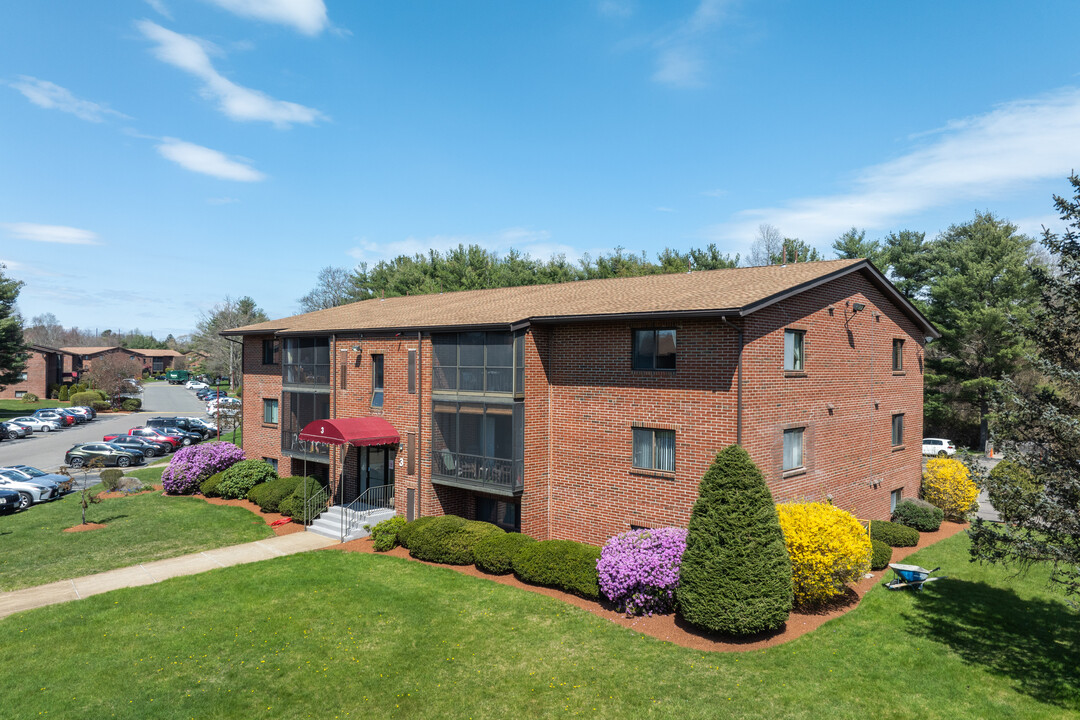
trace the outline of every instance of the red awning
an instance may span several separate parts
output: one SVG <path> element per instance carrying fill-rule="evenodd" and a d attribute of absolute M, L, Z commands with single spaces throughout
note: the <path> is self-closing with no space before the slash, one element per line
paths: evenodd
<path fill-rule="evenodd" d="M 299 434 L 299 440 L 334 445 L 372 446 L 396 444 L 400 443 L 400 436 L 394 427 L 381 417 L 367 417 L 363 418 L 327 419 L 314 421 L 305 426 Z"/>

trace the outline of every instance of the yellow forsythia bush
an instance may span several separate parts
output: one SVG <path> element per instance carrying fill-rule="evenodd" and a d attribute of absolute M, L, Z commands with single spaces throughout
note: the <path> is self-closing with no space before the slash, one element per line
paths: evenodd
<path fill-rule="evenodd" d="M 795 605 L 811 606 L 820 604 L 843 593 L 847 583 L 856 581 L 870 569 L 872 550 L 871 540 L 866 530 L 853 515 L 832 505 L 811 502 L 782 504 L 776 505 L 792 567 Z"/>
<path fill-rule="evenodd" d="M 971 479 L 968 469 L 958 460 L 950 458 L 941 458 L 928 460 L 923 476 L 922 493 L 925 500 L 942 509 L 946 517 L 954 519 L 963 519 L 969 512 L 978 494 L 978 489 Z"/>

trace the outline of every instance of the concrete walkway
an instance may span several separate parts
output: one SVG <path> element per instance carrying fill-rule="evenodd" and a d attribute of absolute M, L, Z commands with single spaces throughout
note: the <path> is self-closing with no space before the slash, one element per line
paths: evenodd
<path fill-rule="evenodd" d="M 121 588 L 156 583 L 174 577 L 195 574 L 218 568 L 270 559 L 335 545 L 340 541 L 306 532 L 299 532 L 258 541 L 165 559 L 73 579 L 60 581 L 15 591 L 0 593 L 0 619 L 16 612 L 79 599 Z"/>

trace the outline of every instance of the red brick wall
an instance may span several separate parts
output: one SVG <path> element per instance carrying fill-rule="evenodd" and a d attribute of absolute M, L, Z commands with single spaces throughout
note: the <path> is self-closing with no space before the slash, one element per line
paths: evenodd
<path fill-rule="evenodd" d="M 32 393 L 43 399 L 49 398 L 48 389 L 50 384 L 60 382 L 59 371 L 59 356 L 53 353 L 45 353 L 31 349 L 25 371 L 27 379 L 8 386 L 0 391 L 0 398 L 7 399 L 12 399 L 17 397 L 16 393 Z"/>
<path fill-rule="evenodd" d="M 537 538 L 566 538 L 598 543 L 633 526 L 686 525 L 701 477 L 717 451 L 736 441 L 738 334 L 718 319 L 690 319 L 656 323 L 582 323 L 531 327 L 526 334 L 525 427 L 525 477 L 521 505 L 522 531 Z M 892 491 L 902 487 L 905 498 L 917 495 L 921 472 L 923 338 L 913 324 L 860 274 L 847 276 L 733 322 L 744 328 L 743 381 L 743 444 L 760 467 L 777 501 L 827 499 L 863 518 L 886 518 Z M 417 490 L 417 515 L 474 514 L 474 493 L 430 483 L 432 345 L 430 335 L 392 334 L 338 337 L 331 347 L 334 417 L 383 416 L 395 426 L 404 442 L 397 460 L 406 460 L 404 443 L 409 432 L 417 435 L 417 474 L 408 476 L 404 462 L 395 466 L 397 512 L 406 513 L 407 490 Z M 280 429 L 262 425 L 262 397 L 281 397 L 280 365 L 262 366 L 262 337 L 247 337 L 244 352 L 244 446 L 249 457 L 280 457 L 279 473 L 299 472 L 280 452 Z M 634 371 L 631 367 L 631 332 L 635 327 L 678 328 L 677 371 Z M 632 428 L 635 424 L 676 431 L 676 471 L 670 474 L 632 469 Z M 782 473 L 782 430 L 789 427 L 804 427 L 804 469 Z M 805 330 L 805 367 L 802 373 L 785 373 L 783 366 L 785 328 Z M 371 355 L 385 355 L 384 407 L 371 408 Z M 407 352 L 418 347 L 417 394 L 407 393 Z M 891 416 L 905 413 L 904 446 L 891 447 Z M 892 339 L 905 338 L 903 374 L 892 373 Z M 340 472 L 341 457 L 332 452 L 333 474 Z M 866 304 L 864 312 L 851 313 L 855 302 Z M 356 466 L 350 449 L 347 467 Z"/>

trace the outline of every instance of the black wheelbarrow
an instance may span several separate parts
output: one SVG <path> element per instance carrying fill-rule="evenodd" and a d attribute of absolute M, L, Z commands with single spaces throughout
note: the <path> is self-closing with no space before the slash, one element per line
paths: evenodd
<path fill-rule="evenodd" d="M 940 567 L 928 570 L 919 566 L 892 563 L 888 565 L 898 577 L 887 583 L 886 587 L 892 590 L 896 590 L 910 587 L 920 591 L 925 583 L 941 579 L 946 576 L 930 577 L 931 573 L 936 572 Z"/>

